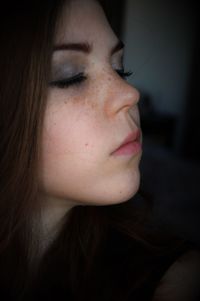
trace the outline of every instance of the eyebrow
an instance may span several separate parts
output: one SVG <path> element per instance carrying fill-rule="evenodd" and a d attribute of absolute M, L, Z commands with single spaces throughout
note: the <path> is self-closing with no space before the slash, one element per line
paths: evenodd
<path fill-rule="evenodd" d="M 93 48 L 94 47 L 90 44 L 86 42 L 82 42 L 84 43 L 70 43 L 66 44 L 66 43 L 55 45 L 53 48 L 53 52 L 57 51 L 70 50 L 74 51 L 83 52 L 87 54 L 91 53 Z M 125 47 L 124 43 L 120 40 L 118 40 L 117 44 L 112 48 L 110 52 L 111 56 L 115 53 L 124 48 Z"/>

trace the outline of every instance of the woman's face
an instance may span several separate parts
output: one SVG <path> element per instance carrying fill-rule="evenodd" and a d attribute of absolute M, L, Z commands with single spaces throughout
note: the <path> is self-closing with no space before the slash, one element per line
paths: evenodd
<path fill-rule="evenodd" d="M 141 149 L 131 153 L 118 155 L 113 153 L 130 133 L 136 132 L 140 125 L 137 103 L 139 99 L 139 94 L 137 90 L 127 83 L 125 79 L 120 76 L 116 70 L 123 69 L 123 49 L 113 50 L 119 41 L 106 20 L 103 10 L 95 0 L 73 0 L 71 5 L 66 7 L 60 20 L 60 24 L 55 43 L 55 49 L 52 59 L 52 65 L 51 84 L 48 89 L 47 105 L 44 118 L 44 124 L 42 140 L 42 151 L 40 163 L 40 188 L 43 196 L 52 200 L 65 202 L 69 206 L 80 205 L 107 205 L 121 203 L 132 197 L 138 191 L 140 176 L 138 167 L 141 156 Z M 77 76 L 78 81 L 67 85 L 63 82 Z M 78 46 L 73 44 L 82 44 Z"/>

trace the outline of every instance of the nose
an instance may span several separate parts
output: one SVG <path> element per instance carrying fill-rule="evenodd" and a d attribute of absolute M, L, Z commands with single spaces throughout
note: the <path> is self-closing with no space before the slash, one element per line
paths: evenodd
<path fill-rule="evenodd" d="M 112 78 L 110 77 L 108 81 L 108 86 L 107 95 L 105 103 L 105 108 L 106 112 L 110 117 L 121 112 L 126 112 L 135 107 L 137 107 L 138 102 L 140 98 L 140 94 L 138 90 L 117 74 L 115 74 Z"/>

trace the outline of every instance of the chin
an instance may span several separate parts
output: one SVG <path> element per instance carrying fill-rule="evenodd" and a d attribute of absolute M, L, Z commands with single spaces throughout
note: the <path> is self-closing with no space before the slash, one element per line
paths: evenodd
<path fill-rule="evenodd" d="M 93 205 L 104 206 L 118 204 L 123 203 L 127 201 L 136 195 L 139 189 L 140 185 L 140 173 L 136 172 L 134 176 L 135 177 L 126 178 L 122 179 L 120 182 L 112 183 L 105 188 L 107 189 L 102 189 L 103 192 L 104 190 L 103 197 L 102 199 L 102 194 L 101 192 L 101 197 L 95 202 L 93 199 L 92 204 Z"/>
<path fill-rule="evenodd" d="M 137 193 L 139 189 L 140 185 L 140 181 L 138 177 L 137 181 L 134 182 L 131 186 L 127 186 L 127 189 L 126 187 L 122 190 L 119 191 L 118 196 L 117 194 L 115 201 L 113 198 L 114 203 L 119 204 L 119 203 L 123 203 L 134 197 Z"/>

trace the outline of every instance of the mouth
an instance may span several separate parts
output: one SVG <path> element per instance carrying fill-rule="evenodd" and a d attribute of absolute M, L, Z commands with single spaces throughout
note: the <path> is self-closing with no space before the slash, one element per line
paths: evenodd
<path fill-rule="evenodd" d="M 132 156 L 137 154 L 141 152 L 142 148 L 141 135 L 141 130 L 137 129 L 136 131 L 129 134 L 123 141 L 118 148 L 111 153 L 111 155 L 118 156 L 127 155 Z"/>

